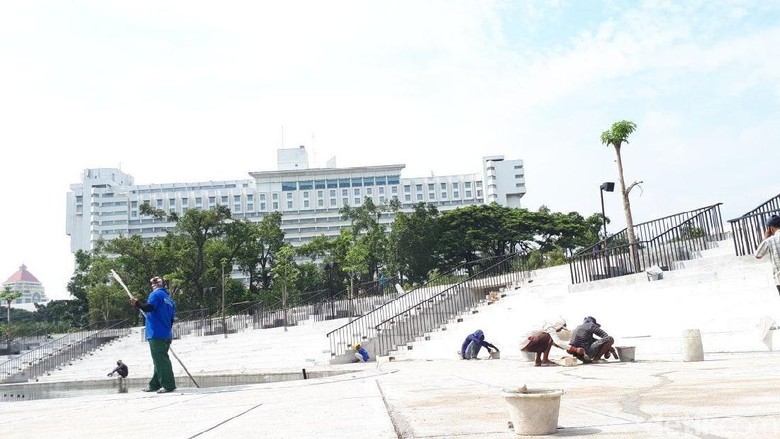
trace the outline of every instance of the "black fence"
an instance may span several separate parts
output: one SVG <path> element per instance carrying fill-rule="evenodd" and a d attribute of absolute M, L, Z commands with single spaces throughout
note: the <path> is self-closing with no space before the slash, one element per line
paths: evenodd
<path fill-rule="evenodd" d="M 8 382 L 25 381 L 42 375 L 71 361 L 80 357 L 107 342 L 130 333 L 129 321 L 123 320 L 107 328 L 102 329 L 77 331 L 52 337 L 45 342 L 34 348 L 0 364 L 0 382 Z"/>
<path fill-rule="evenodd" d="M 328 333 L 331 349 L 331 356 L 344 355 L 354 342 L 360 341 L 368 337 L 373 337 L 376 331 L 376 326 L 386 320 L 395 316 L 400 312 L 413 306 L 422 300 L 426 300 L 446 289 L 469 278 L 468 273 L 476 271 L 482 271 L 486 267 L 490 267 L 507 257 L 491 257 L 463 263 L 448 271 L 431 277 L 428 281 L 406 292 L 396 291 L 397 295 L 348 323 Z"/>
<path fill-rule="evenodd" d="M 485 300 L 485 296 L 492 292 L 513 284 L 528 276 L 527 264 L 525 255 L 512 254 L 458 283 L 450 286 L 414 304 L 375 326 L 377 355 L 386 355 L 398 346 L 406 344 L 444 324 L 452 320 L 478 303 Z"/>
<path fill-rule="evenodd" d="M 753 253 L 757 247 L 764 238 L 766 219 L 772 215 L 780 215 L 780 194 L 779 194 L 751 211 L 735 219 L 728 220 L 731 226 L 736 255 L 741 256 Z"/>
<path fill-rule="evenodd" d="M 575 284 L 616 277 L 643 272 L 653 266 L 657 266 L 664 271 L 676 269 L 675 262 L 694 258 L 697 252 L 711 247 L 711 242 L 724 239 L 725 235 L 720 210 L 720 203 L 708 207 L 673 215 L 635 226 L 637 242 L 634 246 L 628 244 L 627 239 L 623 241 L 625 230 L 620 232 L 620 236 L 614 235 L 604 243 L 595 244 L 571 257 L 569 261 L 572 283 Z M 642 236 L 650 236 L 650 239 L 641 239 Z"/>

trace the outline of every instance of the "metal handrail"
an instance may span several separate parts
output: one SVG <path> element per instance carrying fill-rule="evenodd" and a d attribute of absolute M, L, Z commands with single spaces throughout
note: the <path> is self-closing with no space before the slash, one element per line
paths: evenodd
<path fill-rule="evenodd" d="M 591 247 L 593 251 L 588 254 L 580 253 L 568 259 L 569 263 L 571 278 L 573 284 L 615 277 L 642 272 L 654 264 L 665 270 L 673 270 L 679 267 L 678 261 L 690 259 L 698 252 L 709 247 L 711 241 L 723 239 L 725 235 L 720 212 L 720 203 L 713 205 L 649 240 L 638 240 L 636 244 L 636 261 L 632 261 L 630 243 L 605 248 Z"/>
<path fill-rule="evenodd" d="M 375 347 L 376 355 L 385 355 L 398 346 L 407 343 L 449 321 L 484 299 L 490 289 L 494 289 L 509 285 L 519 280 L 528 271 L 525 254 L 515 253 L 507 256 L 495 264 L 476 273 L 461 282 L 449 286 L 421 300 L 374 326 L 377 341 Z"/>
<path fill-rule="evenodd" d="M 32 379 L 62 365 L 65 361 L 69 361 L 93 350 L 107 341 L 106 338 L 115 338 L 127 334 L 131 331 L 126 325 L 131 319 L 125 319 L 105 329 L 80 331 L 66 334 L 34 349 L 0 364 L 0 383 L 15 379 L 20 374 L 26 374 L 27 379 Z"/>
<path fill-rule="evenodd" d="M 473 261 L 460 263 L 455 267 L 444 273 L 434 276 L 423 284 L 401 294 L 392 300 L 386 302 L 372 310 L 360 315 L 355 319 L 325 334 L 330 340 L 332 356 L 342 354 L 345 345 L 355 338 L 355 334 L 363 334 L 370 330 L 377 324 L 389 316 L 394 315 L 398 308 L 408 306 L 415 302 L 417 296 L 431 288 L 436 288 L 444 284 L 452 284 L 459 277 L 458 272 L 473 266 L 478 266 L 486 261 L 493 260 L 500 257 L 494 256 Z M 346 309 L 343 310 L 343 317 L 354 316 L 354 301 L 349 301 Z"/>
<path fill-rule="evenodd" d="M 766 217 L 772 215 L 780 215 L 780 194 L 779 194 L 739 217 L 729 220 L 732 231 L 732 237 L 734 244 L 736 256 L 743 256 L 752 253 L 764 238 L 765 224 Z"/>

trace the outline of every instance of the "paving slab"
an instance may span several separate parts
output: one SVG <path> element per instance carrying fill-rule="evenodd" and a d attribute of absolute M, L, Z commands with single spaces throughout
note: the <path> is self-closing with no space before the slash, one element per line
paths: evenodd
<path fill-rule="evenodd" d="M 346 373 L 323 378 L 263 384 L 179 390 L 171 394 L 151 395 L 130 388 L 128 392 L 17 402 L 0 402 L 0 430 L 3 438 L 55 437 L 60 438 L 93 438 L 120 437 L 124 439 L 156 437 L 181 438 L 400 438 L 519 438 L 509 427 L 508 406 L 501 396 L 501 390 L 526 385 L 530 388 L 564 389 L 557 431 L 550 437 L 649 438 L 733 438 L 780 437 L 780 370 L 777 366 L 780 354 L 769 352 L 708 355 L 702 363 L 652 360 L 632 363 L 615 362 L 569 367 L 534 367 L 529 363 L 513 359 L 468 361 L 458 360 L 409 361 L 332 366 Z"/>

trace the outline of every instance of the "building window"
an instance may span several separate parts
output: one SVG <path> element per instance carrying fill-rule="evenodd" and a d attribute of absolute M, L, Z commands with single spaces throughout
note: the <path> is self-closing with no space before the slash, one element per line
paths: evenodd
<path fill-rule="evenodd" d="M 454 199 L 458 199 L 459 197 L 459 191 L 456 189 L 454 189 L 453 192 L 453 197 Z"/>
<path fill-rule="evenodd" d="M 247 194 L 246 197 L 246 199 L 248 203 L 252 203 L 254 200 L 253 194 Z"/>
<path fill-rule="evenodd" d="M 385 187 L 383 186 L 381 186 L 377 189 L 379 190 L 379 194 L 381 195 L 385 194 Z"/>
<path fill-rule="evenodd" d="M 322 198 L 318 199 L 318 207 L 324 207 L 324 199 L 320 199 Z"/>
<path fill-rule="evenodd" d="M 307 181 L 302 181 L 298 182 L 298 189 L 301 190 L 311 190 L 313 187 L 313 181 L 309 180 Z"/>
<path fill-rule="evenodd" d="M 273 210 L 277 210 L 279 209 L 279 205 L 278 201 L 274 201 L 272 204 L 272 206 Z"/>
<path fill-rule="evenodd" d="M 355 188 L 354 191 L 354 195 L 359 197 L 361 194 L 361 189 L 357 188 Z"/>
<path fill-rule="evenodd" d="M 447 189 L 447 186 L 446 181 L 445 183 L 441 183 L 440 186 L 441 190 L 443 191 Z"/>
<path fill-rule="evenodd" d="M 379 201 L 380 203 L 384 203 L 385 201 L 385 197 L 384 195 L 380 195 L 379 197 Z"/>
<path fill-rule="evenodd" d="M 391 189 L 391 193 L 395 195 L 398 193 L 398 186 L 392 186 Z"/>
<path fill-rule="evenodd" d="M 309 208 L 309 201 L 308 199 L 304 199 L 303 202 L 303 207 L 305 208 Z"/>
<path fill-rule="evenodd" d="M 359 197 L 354 197 L 354 205 L 356 206 L 360 205 L 361 201 L 361 198 Z"/>
<path fill-rule="evenodd" d="M 287 192 L 286 195 L 287 200 L 292 200 L 293 198 L 293 194 L 291 192 Z"/>
<path fill-rule="evenodd" d="M 326 188 L 326 181 L 324 180 L 316 180 L 314 183 L 314 187 L 317 189 L 322 189 Z"/>
<path fill-rule="evenodd" d="M 367 188 L 366 189 L 366 194 L 370 196 L 373 195 L 373 188 L 369 187 Z"/>
<path fill-rule="evenodd" d="M 336 190 L 333 190 L 333 189 L 329 191 L 329 195 L 332 199 L 333 198 L 337 196 L 336 194 Z"/>
<path fill-rule="evenodd" d="M 282 182 L 282 191 L 288 192 L 289 191 L 293 191 L 297 190 L 297 186 L 296 182 Z"/>
<path fill-rule="evenodd" d="M 261 193 L 260 195 L 259 193 L 259 197 L 260 201 L 266 201 L 266 195 L 265 193 Z"/>
<path fill-rule="evenodd" d="M 272 196 L 272 200 L 276 200 L 275 201 L 279 199 L 278 193 L 273 193 Z"/>
<path fill-rule="evenodd" d="M 418 201 L 423 201 L 423 193 L 419 192 L 416 195 L 417 202 Z"/>
<path fill-rule="evenodd" d="M 363 179 L 359 177 L 357 178 L 352 178 L 352 179 L 351 183 L 352 187 L 361 187 L 363 184 Z"/>
<path fill-rule="evenodd" d="M 516 165 L 515 164 L 514 169 L 521 169 L 524 167 L 521 165 Z"/>
<path fill-rule="evenodd" d="M 234 207 L 233 212 L 241 212 L 241 205 L 239 202 L 238 204 L 234 204 Z"/>
<path fill-rule="evenodd" d="M 254 209 L 254 205 L 253 203 L 248 201 L 247 204 L 247 212 L 252 212 Z"/>
<path fill-rule="evenodd" d="M 410 193 L 411 191 L 411 185 L 404 185 L 404 193 Z"/>
<path fill-rule="evenodd" d="M 348 194 L 348 189 L 342 189 L 342 197 L 347 197 L 349 193 Z"/>
<path fill-rule="evenodd" d="M 156 201 L 156 207 L 159 209 L 163 207 L 163 200 L 159 199 L 157 200 Z"/>
<path fill-rule="evenodd" d="M 337 204 L 337 198 L 333 197 L 331 197 L 330 200 L 330 206 L 336 206 Z"/>
<path fill-rule="evenodd" d="M 342 206 L 344 206 L 348 205 L 348 198 L 342 198 Z"/>
<path fill-rule="evenodd" d="M 431 183 L 429 183 L 428 186 L 428 191 L 434 191 L 435 189 L 435 184 Z"/>
<path fill-rule="evenodd" d="M 472 187 L 472 183 L 469 181 L 465 182 L 464 181 L 464 185 L 465 189 L 471 189 Z"/>
<path fill-rule="evenodd" d="M 136 207 L 137 209 L 138 203 L 137 201 L 136 201 L 132 201 L 131 204 L 131 208 L 135 209 Z"/>
<path fill-rule="evenodd" d="M 210 206 L 214 206 L 216 202 L 216 197 L 214 196 L 210 196 L 209 199 L 209 204 Z"/>
<path fill-rule="evenodd" d="M 221 196 L 221 204 L 223 205 L 227 205 L 228 201 L 228 196 Z"/>
<path fill-rule="evenodd" d="M 261 202 L 260 205 L 260 209 L 261 211 L 265 211 L 266 209 L 266 204 L 265 202 Z"/>
<path fill-rule="evenodd" d="M 182 198 L 181 201 L 181 205 L 183 210 L 188 208 L 188 198 Z"/>
<path fill-rule="evenodd" d="M 411 202 L 411 194 L 405 194 L 404 196 L 404 200 L 407 202 Z"/>
<path fill-rule="evenodd" d="M 337 188 L 338 186 L 338 181 L 336 180 L 326 180 L 326 187 L 330 189 Z"/>
<path fill-rule="evenodd" d="M 480 189 L 478 189 L 477 192 L 477 196 L 478 198 L 482 198 L 483 196 L 483 191 Z"/>
<path fill-rule="evenodd" d="M 324 191 L 322 190 L 318 190 L 317 193 L 317 197 L 318 199 L 322 199 L 324 196 Z"/>
<path fill-rule="evenodd" d="M 348 179 L 339 179 L 338 182 L 338 186 L 341 188 L 349 187 L 350 185 L 350 179 L 346 178 Z"/>
<path fill-rule="evenodd" d="M 418 184 L 415 186 L 416 192 L 422 192 L 423 190 L 423 186 L 422 184 Z"/>

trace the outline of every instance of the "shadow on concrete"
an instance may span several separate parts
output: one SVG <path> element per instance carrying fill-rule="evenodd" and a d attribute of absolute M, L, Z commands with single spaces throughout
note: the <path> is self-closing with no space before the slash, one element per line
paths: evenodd
<path fill-rule="evenodd" d="M 553 436 L 557 437 L 578 436 L 591 435 L 601 433 L 600 429 L 590 427 L 576 428 L 567 428 L 559 427 Z"/>

